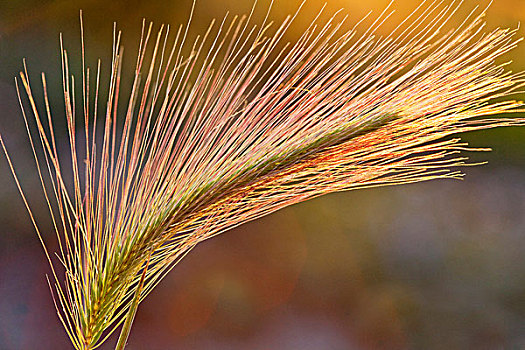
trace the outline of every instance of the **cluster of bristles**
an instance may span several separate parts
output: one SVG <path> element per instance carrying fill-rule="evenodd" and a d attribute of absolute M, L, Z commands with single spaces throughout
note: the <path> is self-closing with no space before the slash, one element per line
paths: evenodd
<path fill-rule="evenodd" d="M 517 92 L 523 85 L 523 74 L 510 74 L 493 61 L 516 46 L 515 31 L 497 29 L 481 36 L 484 12 L 467 20 L 460 29 L 437 36 L 457 7 L 421 6 L 388 37 L 374 37 L 374 32 L 390 15 L 385 11 L 359 37 L 357 27 L 342 32 L 343 20 L 336 15 L 320 26 L 314 21 L 293 44 L 280 44 L 293 18 L 289 17 L 268 37 L 269 24 L 250 25 L 251 16 L 223 20 L 187 46 L 188 29 L 181 26 L 173 36 L 169 27 L 161 27 L 155 40 L 151 36 L 152 24 L 143 27 L 132 90 L 128 97 L 119 91 L 122 61 L 119 32 L 115 34 L 108 96 L 99 96 L 100 60 L 95 74 L 86 66 L 82 38 L 82 104 L 75 104 L 76 81 L 69 71 L 67 52 L 62 48 L 63 87 L 70 155 L 60 154 L 46 91 L 43 111 L 37 107 L 25 69 L 18 80 L 27 94 L 39 134 L 36 140 L 28 132 L 60 246 L 58 256 L 66 272 L 62 282 L 53 268 L 56 309 L 76 349 L 91 349 L 102 343 L 115 329 L 134 314 L 137 305 L 163 277 L 196 244 L 233 227 L 297 202 L 334 191 L 462 176 L 453 168 L 464 164 L 465 159 L 455 155 L 467 146 L 449 135 L 472 130 L 522 124 L 524 120 L 504 118 L 482 119 L 478 117 L 517 111 L 523 104 L 514 101 L 494 102 L 498 98 Z M 71 157 L 73 188 L 68 187 L 60 165 Z M 147 49 L 154 40 L 152 52 Z"/>

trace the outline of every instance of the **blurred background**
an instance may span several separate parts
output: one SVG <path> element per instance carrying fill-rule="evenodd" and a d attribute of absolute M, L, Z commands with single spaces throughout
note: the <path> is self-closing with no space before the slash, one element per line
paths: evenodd
<path fill-rule="evenodd" d="M 139 308 L 128 349 L 315 349 L 525 349 L 525 128 L 508 128 L 464 135 L 473 146 L 492 146 L 493 153 L 471 154 L 473 161 L 488 160 L 488 165 L 466 169 L 466 181 L 450 180 L 333 194 L 291 207 L 202 243 L 174 269 Z M 40 72 L 46 72 L 55 119 L 63 118 L 58 34 L 62 32 L 75 68 L 80 52 L 78 13 L 83 8 L 88 65 L 95 66 L 97 57 L 103 58 L 103 76 L 107 78 L 114 20 L 124 32 L 125 62 L 130 72 L 139 38 L 142 18 L 174 25 L 186 22 L 191 5 L 191 0 L 113 0 L 12 0 L 0 2 L 0 129 L 17 168 L 20 179 L 52 251 L 56 247 L 18 105 L 13 80 L 22 67 L 22 58 L 26 57 L 36 92 Z M 50 270 L 3 156 L 0 160 L 0 349 L 67 349 L 71 347 L 56 316 L 45 277 Z M 221 18 L 227 10 L 239 15 L 250 11 L 252 0 L 198 0 L 191 34 L 201 33 L 213 17 Z M 499 26 L 515 28 L 525 17 L 524 0 L 495 0 L 487 13 L 488 29 Z M 327 14 L 344 7 L 352 25 L 370 11 L 379 14 L 391 0 L 328 0 Z M 309 0 L 286 39 L 295 39 L 323 5 L 321 0 Z M 384 35 L 420 3 L 415 0 L 396 0 L 394 18 L 379 31 Z M 277 21 L 297 9 L 299 0 L 276 0 L 269 16 Z M 514 70 L 525 70 L 525 44 L 506 56 Z M 489 1 L 466 1 L 453 21 L 459 21 L 477 5 L 485 7 Z M 270 2 L 259 0 L 255 18 L 262 19 Z M 101 349 L 113 349 L 114 337 Z"/>

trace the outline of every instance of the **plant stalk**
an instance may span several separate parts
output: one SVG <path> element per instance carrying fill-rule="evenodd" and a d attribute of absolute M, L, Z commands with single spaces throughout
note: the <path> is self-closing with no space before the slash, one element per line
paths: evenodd
<path fill-rule="evenodd" d="M 134 298 L 130 307 L 127 314 L 126 319 L 122 327 L 117 344 L 116 345 L 115 350 L 124 350 L 130 333 L 132 324 L 137 311 L 140 300 L 140 297 L 144 284 L 146 272 L 148 267 L 151 254 L 150 253 L 142 274 L 141 279 L 134 294 Z"/>

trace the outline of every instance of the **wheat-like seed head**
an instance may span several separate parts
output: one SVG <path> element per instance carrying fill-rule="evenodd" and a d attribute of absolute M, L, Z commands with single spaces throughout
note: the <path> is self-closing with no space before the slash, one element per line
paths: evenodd
<path fill-rule="evenodd" d="M 289 205 L 330 192 L 462 176 L 452 168 L 466 164 L 458 153 L 467 147 L 459 138 L 446 138 L 461 132 L 525 123 L 525 119 L 480 117 L 519 111 L 523 103 L 500 99 L 515 93 L 523 86 L 523 73 L 512 74 L 493 61 L 516 46 L 515 30 L 499 29 L 484 34 L 483 12 L 471 14 L 460 28 L 440 35 L 440 31 L 458 6 L 422 5 L 388 37 L 375 37 L 374 32 L 390 16 L 387 9 L 361 35 L 357 27 L 343 32 L 344 19 L 338 13 L 321 25 L 316 18 L 295 43 L 280 44 L 294 16 L 290 16 L 270 35 L 270 24 L 251 25 L 251 16 L 225 18 L 188 46 L 188 25 L 175 30 L 162 26 L 154 38 L 152 25 L 144 22 L 131 93 L 120 92 L 122 57 L 120 32 L 115 31 L 108 96 L 99 96 L 101 62 L 94 71 L 85 65 L 83 34 L 81 88 L 69 70 L 69 57 L 61 41 L 63 85 L 70 155 L 61 154 L 56 140 L 44 73 L 44 109 L 37 107 L 25 65 L 15 86 L 27 94 L 38 137 L 32 137 L 26 115 L 27 107 L 21 104 L 43 189 L 59 242 L 58 259 L 65 270 L 65 279 L 60 278 L 46 249 L 52 267 L 54 296 L 58 314 L 75 348 L 90 349 L 97 347 L 124 321 L 131 323 L 137 305 L 178 261 L 198 243 L 231 228 Z M 65 162 L 71 162 L 73 186 L 68 186 L 62 167 Z"/>

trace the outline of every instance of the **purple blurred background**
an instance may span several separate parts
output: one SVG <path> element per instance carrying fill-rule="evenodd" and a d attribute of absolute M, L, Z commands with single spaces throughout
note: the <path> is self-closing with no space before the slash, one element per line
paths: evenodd
<path fill-rule="evenodd" d="M 473 161 L 489 160 L 489 165 L 466 169 L 466 181 L 452 180 L 334 194 L 294 206 L 238 228 L 197 246 L 140 306 L 127 349 L 303 349 L 525 349 L 525 133 L 525 129 L 511 128 L 469 134 L 464 138 L 475 146 L 493 146 L 494 152 L 472 155 Z M 0 2 L 0 128 L 51 251 L 56 247 L 17 101 L 13 79 L 22 67 L 21 59 L 26 56 L 36 91 L 40 71 L 46 71 L 56 120 L 62 118 L 58 33 L 62 31 L 71 56 L 79 54 L 78 10 L 83 8 L 89 63 L 101 57 L 107 65 L 110 56 L 113 20 L 124 30 L 125 64 L 132 66 L 142 18 L 174 25 L 185 22 L 192 2 L 178 1 L 25 0 Z M 0 157 L 0 349 L 66 349 L 71 348 L 56 315 L 45 277 L 50 271 L 4 158 Z M 198 0 L 192 34 L 203 31 L 211 18 L 222 17 L 227 9 L 239 14 L 250 11 L 251 1 Z M 520 0 L 495 0 L 487 14 L 488 28 L 517 25 L 525 16 L 525 3 Z M 389 1 L 330 0 L 327 12 L 345 7 L 351 25 L 369 11 L 380 12 Z M 295 38 L 323 4 L 317 0 L 309 0 L 287 39 Z M 277 0 L 270 15 L 277 20 L 296 10 L 299 1 Z M 385 32 L 418 4 L 415 0 L 398 0 L 393 5 L 398 10 Z M 507 56 L 513 70 L 525 70 L 525 44 Z M 467 13 L 476 5 L 487 6 L 487 1 L 466 1 L 459 13 Z M 263 17 L 268 1 L 259 1 L 257 17 Z M 101 349 L 113 349 L 114 337 Z"/>

